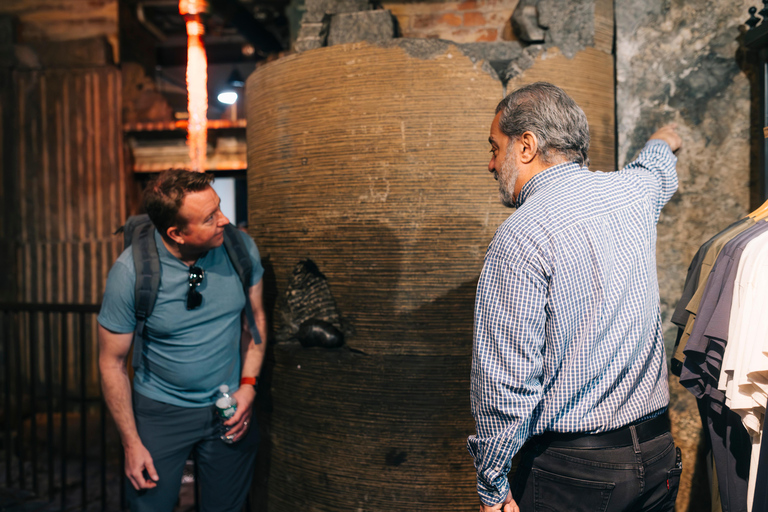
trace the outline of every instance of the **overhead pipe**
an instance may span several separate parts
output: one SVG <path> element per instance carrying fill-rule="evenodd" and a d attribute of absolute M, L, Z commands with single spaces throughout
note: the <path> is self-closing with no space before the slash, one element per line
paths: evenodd
<path fill-rule="evenodd" d="M 179 5 L 180 14 L 185 18 L 188 40 L 187 53 L 188 57 L 186 74 L 188 98 L 188 145 L 192 171 L 205 172 L 206 168 L 205 162 L 207 150 L 207 109 L 208 105 L 207 88 L 207 63 L 205 49 L 202 38 L 205 31 L 202 16 L 208 12 L 208 4 L 206 0 L 180 0 Z"/>

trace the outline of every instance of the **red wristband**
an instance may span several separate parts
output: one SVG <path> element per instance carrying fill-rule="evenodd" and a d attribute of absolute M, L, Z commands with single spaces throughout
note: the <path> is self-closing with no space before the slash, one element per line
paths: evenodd
<path fill-rule="evenodd" d="M 242 377 L 240 380 L 240 385 L 249 384 L 254 386 L 255 387 L 257 386 L 258 378 L 259 377 Z"/>

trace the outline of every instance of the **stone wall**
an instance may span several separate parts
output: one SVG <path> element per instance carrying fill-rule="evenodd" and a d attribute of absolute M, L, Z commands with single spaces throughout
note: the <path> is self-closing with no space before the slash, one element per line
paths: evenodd
<path fill-rule="evenodd" d="M 513 41 L 517 40 L 511 20 L 519 0 L 468 0 L 461 2 L 411 2 L 402 0 L 386 1 L 380 4 L 369 0 L 305 0 L 300 27 L 293 49 L 303 51 L 320 47 L 361 41 L 378 42 L 395 37 L 426 39 L 441 39 L 462 43 Z M 550 0 L 546 4 L 558 7 L 563 2 Z M 590 7 L 593 2 L 582 2 Z"/>
<path fill-rule="evenodd" d="M 677 122 L 684 141 L 678 162 L 679 190 L 662 212 L 658 230 L 658 270 L 667 350 L 670 355 L 676 331 L 669 319 L 682 290 L 688 264 L 698 248 L 705 240 L 750 211 L 755 205 L 750 205 L 750 84 L 744 71 L 740 68 L 739 27 L 748 17 L 747 9 L 759 1 L 739 0 L 732 2 L 706 0 L 695 2 L 684 0 L 615 0 L 616 42 L 618 155 L 619 165 L 629 162 L 657 127 L 669 121 Z M 693 396 L 680 386 L 675 376 L 670 381 L 674 434 L 683 451 L 685 468 L 677 510 L 708 510 L 708 487 L 697 452 L 700 448 L 700 423 Z"/>

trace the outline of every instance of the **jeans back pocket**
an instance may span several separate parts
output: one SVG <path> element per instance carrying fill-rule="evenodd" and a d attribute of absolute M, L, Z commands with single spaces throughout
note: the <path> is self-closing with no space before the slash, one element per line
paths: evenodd
<path fill-rule="evenodd" d="M 579 479 L 555 474 L 539 469 L 533 469 L 532 474 L 534 479 L 535 495 L 535 512 L 557 512 L 561 511 L 578 512 L 604 512 L 607 508 L 615 483 Z"/>

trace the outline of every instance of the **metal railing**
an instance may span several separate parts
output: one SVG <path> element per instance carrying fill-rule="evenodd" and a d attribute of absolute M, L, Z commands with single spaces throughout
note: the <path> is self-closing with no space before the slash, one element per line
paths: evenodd
<path fill-rule="evenodd" d="M 96 317 L 99 305 L 29 304 L 0 304 L 0 347 L 3 363 L 0 372 L 0 385 L 4 391 L 0 420 L 3 432 L 3 460 L 4 483 L 9 492 L 14 491 L 25 499 L 48 500 L 47 510 L 91 510 L 124 509 L 124 477 L 122 469 L 122 452 L 113 423 L 107 421 L 107 414 L 98 383 L 96 340 Z M 113 438 L 108 450 L 108 436 Z"/>
<path fill-rule="evenodd" d="M 3 391 L 0 406 L 0 427 L 3 436 L 0 454 L 0 485 L 5 485 L 4 495 L 15 494 L 20 508 L 28 501 L 35 501 L 34 510 L 56 511 L 82 510 L 87 511 L 126 510 L 124 455 L 117 430 L 103 400 L 99 383 L 96 320 L 100 305 L 0 303 L 0 387 Z M 181 509 L 199 511 L 199 484 L 196 464 L 192 461 L 193 483 L 190 499 L 180 501 Z M 249 496 L 243 510 L 252 510 Z"/>

